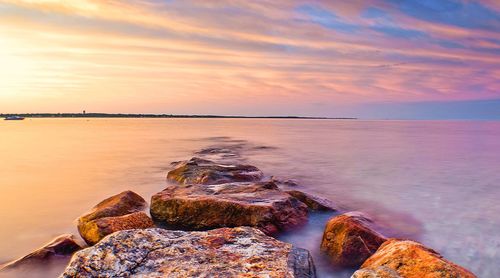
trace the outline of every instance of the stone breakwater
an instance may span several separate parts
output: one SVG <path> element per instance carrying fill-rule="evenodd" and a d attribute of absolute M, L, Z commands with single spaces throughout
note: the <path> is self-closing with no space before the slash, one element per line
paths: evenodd
<path fill-rule="evenodd" d="M 82 248 L 71 235 L 64 235 L 26 256 L 3 266 L 2 270 L 14 269 L 33 264 L 43 264 L 53 259 L 73 255 L 62 277 L 317 277 L 310 252 L 273 238 L 284 231 L 291 232 L 307 222 L 308 216 L 316 211 L 339 211 L 333 202 L 298 190 L 295 183 L 266 178 L 261 170 L 252 165 L 239 163 L 241 156 L 237 151 L 238 147 L 224 146 L 214 146 L 195 152 L 198 156 L 185 161 L 174 162 L 166 178 L 172 184 L 151 197 L 149 216 L 147 212 L 148 205 L 145 199 L 131 191 L 125 191 L 100 202 L 88 212 L 79 217 L 77 227 L 82 239 L 89 245 Z M 320 249 L 336 267 L 359 268 L 352 278 L 385 277 L 475 277 L 472 273 L 461 267 L 448 261 L 435 251 L 416 242 L 406 239 L 390 239 L 378 232 L 375 223 L 367 216 L 358 212 L 346 212 L 332 218 L 326 222 Z"/>

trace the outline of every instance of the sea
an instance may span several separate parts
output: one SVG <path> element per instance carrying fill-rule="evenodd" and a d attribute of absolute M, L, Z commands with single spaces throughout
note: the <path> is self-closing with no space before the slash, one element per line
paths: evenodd
<path fill-rule="evenodd" d="M 441 253 L 445 258 L 469 269 L 479 277 L 500 277 L 500 121 L 395 121 L 276 119 L 86 118 L 29 118 L 23 121 L 0 121 L 0 264 L 21 257 L 61 234 L 70 233 L 78 236 L 75 220 L 103 199 L 126 190 L 133 190 L 149 201 L 151 196 L 168 186 L 166 176 L 172 162 L 189 159 L 205 148 L 226 148 L 234 151 L 229 159 L 259 167 L 268 178 L 294 181 L 293 188 L 331 200 L 342 212 L 359 211 L 371 217 L 387 236 L 416 240 Z M 308 224 L 294 231 L 281 234 L 278 238 L 310 251 L 315 261 L 318 277 L 350 277 L 355 270 L 332 267 L 319 248 L 325 222 L 336 213 L 311 213 Z M 68 260 L 62 259 L 27 271 L 2 274 L 11 277 L 58 277 Z"/>

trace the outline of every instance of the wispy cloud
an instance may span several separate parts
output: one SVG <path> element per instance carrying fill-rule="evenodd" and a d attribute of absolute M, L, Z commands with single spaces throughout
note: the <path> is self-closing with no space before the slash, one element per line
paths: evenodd
<path fill-rule="evenodd" d="M 242 110 L 256 114 L 293 114 L 298 111 L 328 114 L 332 107 L 379 101 L 446 101 L 492 99 L 500 97 L 500 8 L 496 1 L 445 0 L 441 1 L 229 1 L 172 1 L 24 0 L 0 0 L 0 111 L 73 110 L 88 106 L 95 110 L 145 112 L 202 113 L 234 113 Z M 312 103 L 322 103 L 321 109 Z"/>

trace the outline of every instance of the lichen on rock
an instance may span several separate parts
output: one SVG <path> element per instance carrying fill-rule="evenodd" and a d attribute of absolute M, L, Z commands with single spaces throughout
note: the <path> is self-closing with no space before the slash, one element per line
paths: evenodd
<path fill-rule="evenodd" d="M 75 254 L 61 278 L 79 277 L 231 277 L 315 277 L 314 265 L 308 251 L 301 249 L 295 248 L 290 244 L 282 242 L 268 236 L 256 229 L 248 227 L 238 227 L 236 228 L 224 228 L 201 232 L 174 231 L 155 228 L 149 229 L 120 231 L 108 236 L 94 246 L 83 250 Z"/>

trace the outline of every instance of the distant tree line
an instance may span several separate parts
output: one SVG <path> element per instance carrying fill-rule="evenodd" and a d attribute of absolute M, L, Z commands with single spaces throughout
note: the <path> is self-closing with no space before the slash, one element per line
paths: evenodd
<path fill-rule="evenodd" d="M 328 117 L 311 117 L 289 116 L 232 116 L 210 115 L 185 115 L 163 114 L 124 114 L 120 113 L 116 114 L 106 113 L 22 113 L 20 114 L 0 114 L 0 117 L 5 117 L 16 116 L 28 118 L 243 118 L 256 119 L 260 118 L 279 119 L 355 119 L 357 118 L 341 117 L 330 118 Z"/>

